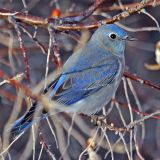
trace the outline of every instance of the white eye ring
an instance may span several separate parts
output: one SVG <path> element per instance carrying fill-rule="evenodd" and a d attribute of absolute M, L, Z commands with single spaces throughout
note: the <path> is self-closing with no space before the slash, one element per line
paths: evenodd
<path fill-rule="evenodd" d="M 118 37 L 116 33 L 110 33 L 109 36 L 110 39 L 114 40 Z"/>

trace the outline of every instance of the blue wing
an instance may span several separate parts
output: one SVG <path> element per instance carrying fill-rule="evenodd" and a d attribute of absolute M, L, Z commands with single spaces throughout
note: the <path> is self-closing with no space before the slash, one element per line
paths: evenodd
<path fill-rule="evenodd" d="M 99 63 L 94 65 L 90 67 L 79 70 L 78 69 L 70 71 L 71 72 L 65 72 L 58 77 L 55 81 L 51 83 L 48 90 L 47 91 L 48 96 L 52 99 L 58 102 L 66 105 L 70 105 L 96 92 L 102 88 L 103 86 L 110 85 L 114 80 L 119 69 L 119 63 L 117 59 L 113 59 L 106 63 L 107 64 L 104 63 L 100 65 Z"/>

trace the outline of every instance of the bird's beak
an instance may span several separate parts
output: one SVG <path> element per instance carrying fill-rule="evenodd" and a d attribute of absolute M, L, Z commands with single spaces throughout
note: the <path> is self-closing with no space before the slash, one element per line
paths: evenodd
<path fill-rule="evenodd" d="M 129 41 L 134 41 L 138 40 L 138 39 L 131 36 L 126 36 L 124 39 L 124 40 Z"/>

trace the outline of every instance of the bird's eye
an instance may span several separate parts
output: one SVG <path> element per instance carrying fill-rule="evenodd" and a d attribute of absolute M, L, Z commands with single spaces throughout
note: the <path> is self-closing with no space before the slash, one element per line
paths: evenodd
<path fill-rule="evenodd" d="M 117 35 L 114 33 L 110 33 L 109 35 L 109 39 L 110 38 L 113 40 L 117 38 Z"/>

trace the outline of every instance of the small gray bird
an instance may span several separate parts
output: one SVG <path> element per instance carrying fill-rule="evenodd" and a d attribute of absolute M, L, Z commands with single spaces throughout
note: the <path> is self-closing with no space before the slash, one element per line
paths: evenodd
<path fill-rule="evenodd" d="M 43 94 L 47 95 L 51 99 L 64 106 L 63 109 L 54 106 L 54 110 L 56 107 L 56 111 L 63 111 L 69 113 L 82 113 L 88 115 L 94 114 L 95 113 L 102 109 L 102 107 L 108 103 L 111 99 L 115 93 L 120 83 L 123 73 L 125 64 L 124 55 L 126 40 L 130 40 L 129 39 L 126 32 L 115 24 L 107 24 L 98 28 L 84 48 L 71 56 L 64 65 L 62 72 L 52 83 L 48 85 Z M 25 130 L 32 125 L 33 121 L 33 117 L 35 110 L 38 106 L 38 103 L 34 103 L 34 104 L 26 114 L 16 122 L 11 131 L 13 134 L 18 134 Z"/>

